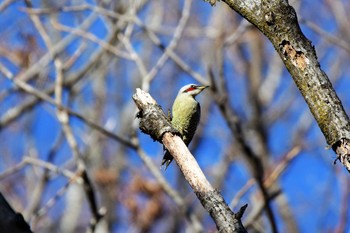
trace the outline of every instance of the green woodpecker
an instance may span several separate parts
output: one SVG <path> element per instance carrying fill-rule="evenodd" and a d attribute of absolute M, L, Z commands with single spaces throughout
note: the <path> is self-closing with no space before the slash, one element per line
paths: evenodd
<path fill-rule="evenodd" d="M 174 102 L 172 108 L 172 123 L 173 127 L 177 129 L 180 133 L 185 144 L 188 146 L 192 139 L 195 133 L 198 124 L 200 119 L 200 104 L 196 101 L 195 97 L 209 86 L 201 86 L 194 84 L 189 84 L 184 86 L 180 89 Z M 166 150 L 162 162 L 162 167 L 165 166 L 165 170 L 167 168 L 173 159 L 172 155 Z"/>

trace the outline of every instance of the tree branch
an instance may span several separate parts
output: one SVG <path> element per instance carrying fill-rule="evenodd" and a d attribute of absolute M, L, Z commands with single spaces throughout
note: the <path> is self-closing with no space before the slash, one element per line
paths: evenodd
<path fill-rule="evenodd" d="M 251 0 L 247 1 L 229 0 L 223 0 L 230 7 L 245 18 L 259 29 L 269 39 L 284 63 L 308 105 L 328 143 L 338 155 L 338 159 L 341 161 L 348 171 L 350 171 L 350 152 L 348 144 L 350 144 L 350 125 L 349 118 L 344 109 L 332 85 L 327 76 L 321 68 L 317 58 L 316 51 L 310 40 L 305 37 L 299 26 L 296 13 L 293 7 L 289 5 L 287 0 Z M 209 1 L 212 4 L 216 2 Z"/>
<path fill-rule="evenodd" d="M 173 128 L 171 124 L 163 112 L 161 108 L 151 96 L 140 89 L 137 89 L 135 94 L 132 96 L 140 112 L 136 115 L 140 120 L 140 128 L 142 132 L 150 135 L 154 140 L 158 141 L 164 145 L 172 155 L 186 179 L 194 191 L 204 208 L 208 211 L 215 223 L 219 232 L 246 232 L 246 231 L 241 222 L 241 218 L 247 206 L 248 205 L 243 206 L 238 213 L 234 214 L 225 202 L 219 191 L 214 189 L 204 175 L 196 161 L 182 140 L 178 135 L 179 134 L 177 130 Z"/>

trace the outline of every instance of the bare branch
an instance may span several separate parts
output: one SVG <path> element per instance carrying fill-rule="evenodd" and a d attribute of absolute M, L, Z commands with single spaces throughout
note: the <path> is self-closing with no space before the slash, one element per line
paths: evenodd
<path fill-rule="evenodd" d="M 140 129 L 145 133 L 149 134 L 153 139 L 163 143 L 172 155 L 186 179 L 201 202 L 203 206 L 209 213 L 215 222 L 219 232 L 246 232 L 240 220 L 246 207 L 246 205 L 238 214 L 234 214 L 230 209 L 219 192 L 213 188 L 204 175 L 193 156 L 188 149 L 180 137 L 176 135 L 176 130 L 174 130 L 160 107 L 150 95 L 137 88 L 136 93 L 132 96 L 135 102 L 140 111 L 137 116 L 140 118 Z"/>
<path fill-rule="evenodd" d="M 303 34 L 298 23 L 296 12 L 288 3 L 288 1 L 271 0 L 267 1 L 254 0 L 248 1 L 224 0 L 232 9 L 236 11 L 257 27 L 261 31 L 267 36 L 280 56 L 306 101 L 328 143 L 338 155 L 340 160 L 346 168 L 350 171 L 350 154 L 343 149 L 350 141 L 350 125 L 349 118 L 344 109 L 332 85 L 327 76 L 320 67 L 314 46 L 311 43 Z"/>

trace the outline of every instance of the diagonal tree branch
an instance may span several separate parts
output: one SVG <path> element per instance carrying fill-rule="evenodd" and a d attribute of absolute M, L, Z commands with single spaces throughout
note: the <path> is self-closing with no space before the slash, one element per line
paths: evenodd
<path fill-rule="evenodd" d="M 161 108 L 151 96 L 138 88 L 133 96 L 135 102 L 140 111 L 137 116 L 140 120 L 140 128 L 142 132 L 150 135 L 153 139 L 163 143 L 172 155 L 186 179 L 194 191 L 204 208 L 208 211 L 215 223 L 219 232 L 246 232 L 246 231 L 241 222 L 241 218 L 247 206 L 248 205 L 243 206 L 237 214 L 233 213 L 225 202 L 218 190 L 214 189 L 206 178 L 193 156 L 179 136 L 177 131 L 171 125 Z"/>
<path fill-rule="evenodd" d="M 350 125 L 349 118 L 344 110 L 343 106 L 325 72 L 322 70 L 318 61 L 315 49 L 310 40 L 305 37 L 300 28 L 296 13 L 293 7 L 289 5 L 287 0 L 250 0 L 246 1 L 230 0 L 222 0 L 230 7 L 258 28 L 270 41 L 281 58 L 308 105 L 311 112 L 315 118 L 328 143 L 338 155 L 338 159 L 341 161 L 348 171 L 350 171 Z M 215 4 L 215 1 L 210 1 L 211 4 Z"/>

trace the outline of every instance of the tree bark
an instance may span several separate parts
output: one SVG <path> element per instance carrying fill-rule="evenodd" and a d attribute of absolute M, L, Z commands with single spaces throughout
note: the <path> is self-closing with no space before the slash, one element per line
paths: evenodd
<path fill-rule="evenodd" d="M 350 170 L 350 149 L 348 145 L 350 144 L 350 127 L 349 118 L 344 109 L 330 81 L 318 62 L 315 49 L 310 40 L 305 37 L 299 26 L 296 13 L 293 7 L 289 5 L 287 0 L 249 0 L 245 1 L 235 0 L 222 0 L 230 7 L 254 25 L 269 39 L 284 63 L 308 105 L 310 110 L 317 122 L 328 143 L 337 154 L 339 159 L 349 172 Z M 216 1 L 208 1 L 213 5 Z"/>

